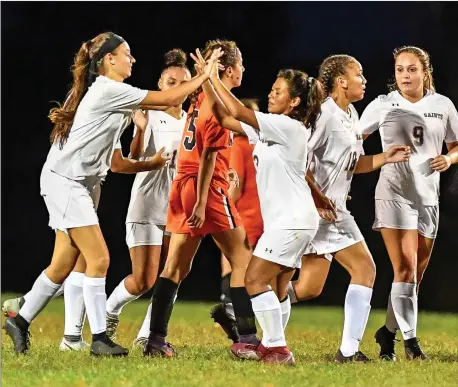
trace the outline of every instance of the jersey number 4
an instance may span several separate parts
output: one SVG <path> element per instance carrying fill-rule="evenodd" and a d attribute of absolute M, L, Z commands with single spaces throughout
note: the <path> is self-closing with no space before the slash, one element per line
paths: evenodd
<path fill-rule="evenodd" d="M 358 159 L 356 150 L 350 153 L 349 158 L 349 159 L 345 168 L 345 171 L 354 171 L 355 167 L 356 167 L 356 163 Z"/>
<path fill-rule="evenodd" d="M 424 142 L 424 128 L 421 126 L 415 126 L 413 129 L 413 134 L 415 145 L 421 146 Z"/>
<path fill-rule="evenodd" d="M 183 147 L 188 151 L 192 151 L 194 148 L 196 144 L 196 140 L 195 133 L 196 129 L 195 122 L 199 113 L 199 110 L 195 109 L 193 111 L 190 119 L 188 128 L 186 130 L 186 134 L 183 141 Z"/>

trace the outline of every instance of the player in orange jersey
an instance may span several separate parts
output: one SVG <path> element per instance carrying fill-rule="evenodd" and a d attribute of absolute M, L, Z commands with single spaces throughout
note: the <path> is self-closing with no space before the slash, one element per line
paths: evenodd
<path fill-rule="evenodd" d="M 191 102 L 187 124 L 184 131 L 178 155 L 177 175 L 171 187 L 166 230 L 172 233 L 168 255 L 164 270 L 156 282 L 152 303 L 150 334 L 144 349 L 144 356 L 159 355 L 169 357 L 175 354 L 173 347 L 165 341 L 169 321 L 178 287 L 190 270 L 193 259 L 203 237 L 207 234 L 211 234 L 219 248 L 229 260 L 232 266 L 231 293 L 241 342 L 255 345 L 259 342 L 256 336 L 256 325 L 250 299 L 244 285 L 244 277 L 251 255 L 245 230 L 238 212 L 228 194 L 229 184 L 227 177 L 232 135 L 218 124 L 205 95 L 202 91 Z M 224 69 L 220 71 L 220 77 L 229 89 L 240 86 L 244 69 L 241 54 L 235 43 L 231 41 L 216 40 L 208 42 L 203 52 L 204 57 L 209 57 L 213 50 L 220 48 L 224 53 L 220 58 L 220 62 Z"/>
<path fill-rule="evenodd" d="M 254 145 L 250 144 L 247 137 L 235 134 L 230 160 L 230 167 L 238 174 L 238 184 L 232 182 L 229 189 L 229 197 L 233 200 L 240 215 L 247 234 L 248 242 L 252 251 L 253 251 L 263 231 L 263 225 L 256 183 L 256 171 L 252 156 Z M 231 340 L 235 342 L 239 340 L 230 291 L 231 266 L 226 257 L 222 253 L 221 264 L 221 274 L 222 278 L 221 287 L 221 299 L 223 302 L 215 306 L 210 313 L 215 322 L 221 326 Z M 254 110 L 259 111 L 258 101 L 254 99 L 240 99 L 245 106 Z"/>

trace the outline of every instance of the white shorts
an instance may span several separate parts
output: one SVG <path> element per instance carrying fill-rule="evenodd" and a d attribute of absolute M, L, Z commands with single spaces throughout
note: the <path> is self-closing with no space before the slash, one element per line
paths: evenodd
<path fill-rule="evenodd" d="M 306 250 L 306 254 L 314 253 L 320 255 L 325 255 L 325 258 L 331 261 L 333 257 L 331 254 L 351 246 L 364 240 L 364 238 L 352 215 L 348 212 L 340 211 L 338 213 L 338 220 L 334 223 L 320 218 L 319 227 L 315 236 L 311 243 Z"/>
<path fill-rule="evenodd" d="M 257 244 L 253 254 L 258 257 L 287 267 L 296 268 L 301 268 L 301 259 L 306 249 L 312 240 L 316 233 L 317 229 L 304 229 L 302 230 L 264 230 Z"/>
<path fill-rule="evenodd" d="M 126 242 L 129 249 L 139 246 L 161 246 L 163 242 L 163 235 L 170 236 L 171 234 L 165 230 L 165 225 L 160 225 L 140 223 L 126 223 Z"/>
<path fill-rule="evenodd" d="M 380 228 L 407 229 L 418 230 L 418 233 L 427 238 L 435 239 L 437 235 L 439 220 L 439 209 L 438 205 L 432 206 L 425 206 L 418 204 L 411 204 L 395 201 L 375 199 L 375 220 L 373 225 L 373 229 L 379 231 Z"/>
<path fill-rule="evenodd" d="M 100 182 L 91 186 L 87 186 L 82 182 L 69 179 L 50 171 L 41 178 L 41 192 L 49 213 L 49 225 L 52 229 L 62 231 L 68 234 L 68 229 L 99 224 L 98 217 L 96 211 L 99 202 L 101 190 Z"/>

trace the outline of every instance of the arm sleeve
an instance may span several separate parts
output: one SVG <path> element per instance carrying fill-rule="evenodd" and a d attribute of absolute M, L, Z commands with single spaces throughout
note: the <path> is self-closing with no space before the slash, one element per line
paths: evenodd
<path fill-rule="evenodd" d="M 250 144 L 256 144 L 259 140 L 259 130 L 256 129 L 247 124 L 244 123 L 240 121 L 241 126 L 248 138 Z"/>
<path fill-rule="evenodd" d="M 115 146 L 115 149 L 121 149 L 122 151 L 122 146 L 121 141 L 119 138 Z"/>
<path fill-rule="evenodd" d="M 143 90 L 121 82 L 113 82 L 108 83 L 105 90 L 104 95 L 104 102 L 108 111 L 124 111 L 124 112 L 132 110 L 138 107 L 141 102 L 146 96 L 148 92 L 147 90 Z"/>
<path fill-rule="evenodd" d="M 316 127 L 309 140 L 307 148 L 309 153 L 314 151 L 325 145 L 328 141 L 330 134 L 332 130 L 331 122 L 332 116 L 329 112 L 323 112 L 319 118 L 316 123 Z"/>
<path fill-rule="evenodd" d="M 362 134 L 371 134 L 377 130 L 378 130 L 380 122 L 380 112 L 381 102 L 380 97 L 373 101 L 367 106 L 362 115 L 359 121 L 359 127 Z"/>
<path fill-rule="evenodd" d="M 456 109 L 452 101 L 449 100 L 448 118 L 447 119 L 446 128 L 445 141 L 446 143 L 450 143 L 458 141 L 458 114 Z"/>

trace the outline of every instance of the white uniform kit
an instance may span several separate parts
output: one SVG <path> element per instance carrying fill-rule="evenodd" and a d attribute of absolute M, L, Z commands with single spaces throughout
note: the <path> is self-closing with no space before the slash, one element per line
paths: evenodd
<path fill-rule="evenodd" d="M 353 217 L 346 207 L 347 196 L 349 192 L 354 170 L 361 154 L 364 154 L 362 136 L 358 129 L 358 115 L 353 105 L 349 105 L 348 113 L 343 111 L 332 98 L 327 98 L 322 105 L 322 113 L 317 121 L 316 128 L 309 142 L 308 150 L 312 157 L 313 174 L 316 183 L 322 192 L 335 203 L 337 211 L 337 219 L 335 223 L 320 218 L 318 231 L 306 253 L 324 254 L 327 259 L 332 260 L 331 254 L 359 242 L 364 239 Z"/>
<path fill-rule="evenodd" d="M 130 122 L 132 112 L 146 96 L 148 90 L 142 90 L 123 83 L 114 81 L 100 74 L 89 88 L 80 103 L 71 129 L 67 140 L 61 151 L 56 144 L 51 147 L 44 169 L 50 168 L 51 173 L 42 174 L 41 183 L 41 192 L 45 199 L 50 217 L 50 227 L 66 232 L 67 229 L 98 224 L 98 218 L 96 213 L 97 201 L 97 193 L 100 189 L 100 185 L 109 170 L 113 153 L 122 133 Z"/>
<path fill-rule="evenodd" d="M 176 167 L 177 153 L 186 121 L 186 113 L 182 111 L 179 120 L 162 111 L 148 111 L 148 122 L 144 137 L 144 149 L 140 160 L 148 160 L 164 146 L 166 152 L 174 154 L 168 165 L 162 169 L 137 173 L 132 189 L 130 202 L 126 222 L 126 242 L 129 248 L 144 245 L 162 245 L 162 241 L 165 230 L 169 194 L 172 182 L 176 174 Z"/>
<path fill-rule="evenodd" d="M 447 143 L 458 141 L 458 114 L 452 102 L 447 97 L 430 91 L 418 102 L 412 103 L 401 96 L 397 90 L 385 95 L 380 96 L 369 104 L 361 117 L 360 126 L 364 134 L 370 134 L 379 129 L 384 152 L 392 145 L 407 145 L 411 147 L 412 155 L 408 162 L 388 164 L 382 167 L 375 193 L 375 208 L 376 216 L 373 229 L 387 228 L 404 229 L 416 229 L 422 235 L 429 238 L 435 238 L 438 230 L 439 210 L 438 211 L 440 173 L 431 169 L 430 164 L 433 158 L 441 154 L 444 140 Z"/>
<path fill-rule="evenodd" d="M 301 258 L 306 248 L 314 236 L 318 227 L 318 214 L 312 198 L 310 189 L 305 180 L 305 176 L 307 165 L 307 143 L 311 132 L 302 123 L 285 115 L 269 114 L 255 112 L 260 132 L 248 125 L 241 123 L 243 129 L 251 142 L 256 144 L 253 153 L 254 162 L 257 170 L 256 177 L 262 217 L 264 222 L 264 231 L 253 254 L 263 259 L 289 267 L 297 268 L 301 266 Z"/>

